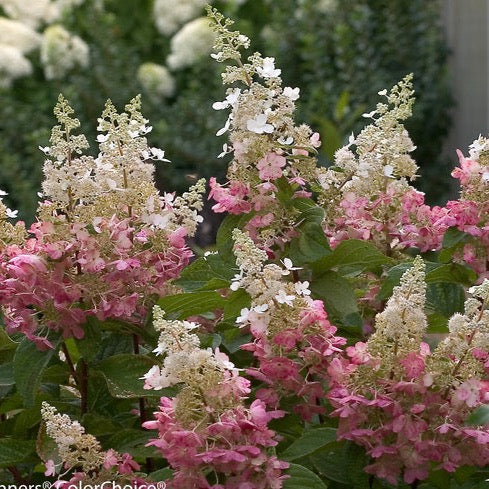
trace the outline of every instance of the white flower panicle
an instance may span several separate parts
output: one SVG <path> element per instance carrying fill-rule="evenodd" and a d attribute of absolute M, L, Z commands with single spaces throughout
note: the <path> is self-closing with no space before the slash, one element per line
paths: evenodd
<path fill-rule="evenodd" d="M 407 76 L 390 90 L 390 94 L 385 90 L 380 91 L 379 95 L 386 98 L 386 102 L 378 103 L 376 109 L 369 113 L 362 114 L 366 118 L 372 120 L 371 124 L 365 127 L 356 138 L 352 135 L 348 145 L 338 150 L 335 156 L 335 166 L 331 169 L 318 168 L 317 175 L 320 186 L 325 192 L 325 199 L 331 199 L 331 190 L 336 189 L 344 195 L 349 192 L 368 197 L 373 196 L 386 189 L 386 179 L 392 179 L 394 185 L 398 186 L 400 190 L 408 188 L 407 180 L 415 179 L 418 168 L 410 153 L 416 149 L 402 122 L 411 116 L 414 101 L 412 79 L 412 74 Z M 351 149 L 353 145 L 357 147 L 355 151 Z"/>
<path fill-rule="evenodd" d="M 182 69 L 191 66 L 201 59 L 211 53 L 215 39 L 215 35 L 209 24 L 209 20 L 205 17 L 199 17 L 186 24 L 171 40 L 170 45 L 171 51 L 167 61 L 168 66 L 174 70 Z"/>
<path fill-rule="evenodd" d="M 252 209 L 259 212 L 250 222 L 250 226 L 257 227 L 255 239 L 266 249 L 290 241 L 299 217 L 300 212 L 292 206 L 283 206 L 276 197 L 277 187 L 275 182 L 283 177 L 294 190 L 293 198 L 299 197 L 303 191 L 307 192 L 309 183 L 316 178 L 317 148 L 321 145 L 319 136 L 306 125 L 296 126 L 293 116 L 300 89 L 282 86 L 281 70 L 275 66 L 275 59 L 255 53 L 244 59 L 241 51 L 249 47 L 250 40 L 239 32 L 229 29 L 233 22 L 209 6 L 206 10 L 216 32 L 215 53 L 211 55 L 216 61 L 226 63 L 225 71 L 222 75 L 224 85 L 234 85 L 227 90 L 225 99 L 212 104 L 215 110 L 229 109 L 228 117 L 222 128 L 215 135 L 220 136 L 229 131 L 229 143 L 225 144 L 219 157 L 232 155 L 227 174 L 228 183 L 224 186 L 211 179 L 212 198 L 218 203 L 212 208 L 218 212 L 242 213 Z M 225 198 L 231 192 L 233 198 Z M 238 82 L 244 87 L 235 87 Z"/>
<path fill-rule="evenodd" d="M 175 81 L 168 69 L 164 66 L 154 63 L 148 62 L 142 64 L 139 68 L 137 74 L 137 79 L 149 96 L 155 99 L 160 99 L 166 97 L 171 97 L 175 91 Z"/>
<path fill-rule="evenodd" d="M 192 322 L 176 320 L 166 320 L 164 311 L 158 306 L 153 307 L 154 328 L 160 332 L 157 348 L 153 351 L 160 355 L 166 355 L 162 367 L 155 365 L 141 378 L 145 380 L 144 388 L 157 390 L 181 383 L 186 384 L 187 387 L 199 390 L 204 388 L 207 381 L 213 383 L 212 379 L 206 378 L 206 372 L 211 378 L 216 374 L 236 373 L 236 370 L 225 354 L 221 353 L 217 348 L 214 352 L 210 349 L 204 350 L 200 348 L 200 341 L 197 335 L 192 332 L 198 328 L 197 324 Z"/>
<path fill-rule="evenodd" d="M 258 248 L 248 234 L 245 233 L 236 227 L 231 234 L 234 241 L 234 252 L 236 256 L 236 261 L 239 268 L 242 273 L 245 272 L 250 275 L 256 275 L 260 273 L 267 258 L 267 253 L 263 250 Z"/>
<path fill-rule="evenodd" d="M 192 350 L 200 346 L 200 341 L 197 335 L 191 332 L 199 327 L 196 323 L 185 321 L 169 321 L 164 318 L 165 312 L 158 306 L 153 306 L 153 325 L 156 331 L 161 332 L 158 341 L 158 347 L 153 351 L 160 355 Z"/>
<path fill-rule="evenodd" d="M 89 147 L 88 142 L 83 134 L 77 135 L 72 133 L 80 127 L 79 119 L 71 117 L 75 113 L 64 97 L 60 95 L 54 110 L 55 115 L 59 124 L 53 127 L 50 139 L 50 146 L 42 149 L 49 157 L 45 162 L 43 170 L 45 178 L 42 185 L 44 195 L 72 212 L 77 201 L 95 196 L 99 193 L 93 176 L 94 166 L 94 158 L 82 156 L 83 151 Z"/>
<path fill-rule="evenodd" d="M 293 281 L 286 277 L 299 268 L 294 267 L 290 259 L 285 258 L 281 264 L 283 266 L 271 263 L 266 264 L 267 256 L 265 252 L 257 247 L 248 235 L 235 228 L 233 232 L 233 238 L 235 242 L 234 250 L 240 272 L 233 280 L 231 289 L 236 290 L 240 287 L 247 291 L 251 298 L 251 307 L 242 309 L 236 323 L 243 325 L 252 324 L 256 334 L 266 333 L 272 336 L 285 329 L 297 327 L 301 311 L 311 305 L 313 301 L 310 297 L 309 282 Z"/>
<path fill-rule="evenodd" d="M 415 345 L 419 345 L 421 339 L 427 328 L 427 322 L 424 310 L 426 299 L 425 266 L 424 262 L 420 257 L 416 257 L 411 268 L 406 271 L 401 278 L 400 285 L 394 288 L 393 293 L 389 300 L 383 312 L 377 314 L 375 321 L 376 330 L 371 338 L 377 338 L 379 335 L 389 341 L 397 341 L 404 337 Z"/>
<path fill-rule="evenodd" d="M 89 46 L 79 37 L 70 33 L 62 26 L 57 23 L 48 27 L 44 32 L 41 47 L 41 61 L 44 67 L 45 75 L 47 79 L 57 79 L 62 78 L 68 73 L 77 67 L 86 68 L 89 63 Z"/>
<path fill-rule="evenodd" d="M 204 0 L 155 0 L 153 10 L 154 17 L 157 28 L 163 35 L 168 36 L 174 34 L 180 26 L 198 16 L 202 11 L 203 7 L 212 1 Z"/>
<path fill-rule="evenodd" d="M 43 401 L 41 409 L 42 418 L 45 424 L 47 434 L 55 441 L 61 458 L 67 468 L 81 467 L 84 473 L 98 469 L 103 465 L 105 453 L 101 449 L 100 443 L 91 435 L 85 433 L 85 429 L 76 421 L 72 421 L 66 414 L 59 414 L 54 407 Z"/>
<path fill-rule="evenodd" d="M 125 107 L 125 111 L 119 114 L 109 99 L 96 127 L 100 133 L 97 137 L 100 151 L 97 158 L 81 154 L 89 146 L 85 136 L 74 134 L 80 125 L 78 119 L 72 117 L 73 111 L 64 97 L 60 96 L 54 112 L 60 124 L 53 128 L 49 147 L 39 147 L 47 156 L 44 166 L 43 194 L 50 200 L 39 207 L 44 219 L 61 221 L 65 215 L 69 221 L 76 217 L 77 221 L 96 226 L 104 218 L 137 216 L 140 221 L 158 230 L 175 231 L 180 238 L 194 234 L 202 218 L 199 214 L 203 207 L 202 195 L 205 191 L 205 180 L 201 179 L 180 197 L 171 194 L 160 195 L 153 178 L 155 161 L 168 162 L 164 151 L 155 147 L 149 147 L 145 136 L 153 129 L 142 115 L 140 96 L 135 97 Z"/>
<path fill-rule="evenodd" d="M 462 383 L 474 379 L 482 379 L 486 377 L 487 357 L 482 353 L 489 351 L 489 311 L 487 307 L 489 303 L 489 280 L 485 279 L 483 283 L 468 289 L 471 296 L 466 300 L 463 314 L 457 313 L 451 317 L 448 324 L 449 330 L 449 335 L 439 343 L 431 356 L 428 369 L 432 376 L 434 383 L 447 389 L 458 387 Z"/>

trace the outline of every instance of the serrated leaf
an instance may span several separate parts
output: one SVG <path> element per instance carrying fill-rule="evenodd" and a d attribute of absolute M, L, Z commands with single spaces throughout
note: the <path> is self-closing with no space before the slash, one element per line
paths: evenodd
<path fill-rule="evenodd" d="M 296 440 L 290 445 L 289 445 L 285 451 L 280 454 L 280 458 L 287 461 L 292 461 L 310 454 L 322 448 L 328 444 L 336 440 L 336 428 L 323 428 L 311 429 L 304 432 L 301 437 Z"/>
<path fill-rule="evenodd" d="M 115 319 L 107 319 L 103 321 L 99 321 L 98 319 L 92 317 L 93 324 L 101 331 L 111 331 L 119 334 L 120 335 L 136 335 L 140 337 L 149 344 L 153 344 L 156 340 L 156 334 L 153 329 L 123 321 Z M 96 353 L 95 357 L 100 357 L 100 344 L 104 344 L 105 338 L 95 347 Z M 132 346 L 133 338 L 122 340 L 121 336 L 118 336 L 122 343 L 127 340 Z"/>
<path fill-rule="evenodd" d="M 82 423 L 85 428 L 87 432 L 97 437 L 112 434 L 118 431 L 120 431 L 121 427 L 113 421 L 112 417 L 105 416 L 95 413 L 87 413 L 83 416 Z"/>
<path fill-rule="evenodd" d="M 314 264 L 314 271 L 317 273 L 334 268 L 348 267 L 348 271 L 357 271 L 372 270 L 382 265 L 391 263 L 392 259 L 381 253 L 375 245 L 366 241 L 349 239 L 340 243 L 330 254 L 323 258 L 318 262 Z"/>
<path fill-rule="evenodd" d="M 466 285 L 470 285 L 476 280 L 476 275 L 474 271 L 463 265 L 451 263 L 449 264 L 443 264 L 431 262 L 425 262 L 426 270 L 426 283 L 462 283 Z M 412 267 L 412 262 L 405 262 L 397 265 L 388 270 L 387 276 L 384 280 L 380 291 L 377 299 L 384 300 L 391 296 L 395 286 L 399 285 L 401 276 Z"/>
<path fill-rule="evenodd" d="M 176 319 L 185 319 L 191 316 L 205 313 L 206 312 L 212 312 L 217 309 L 223 309 L 226 303 L 226 299 L 214 291 L 203 291 L 199 292 L 191 292 L 163 297 L 156 302 L 165 312 L 168 317 Z"/>
<path fill-rule="evenodd" d="M 127 398 L 149 396 L 160 396 L 162 391 L 147 390 L 143 388 L 144 382 L 141 378 L 155 365 L 154 360 L 143 355 L 127 354 L 122 354 L 110 357 L 103 360 L 96 366 L 96 371 L 102 373 L 106 380 L 110 392 L 114 397 L 123 398 Z"/>
<path fill-rule="evenodd" d="M 32 441 L 24 441 L 7 438 L 5 439 L 0 439 L 0 468 L 2 468 L 14 465 L 23 461 L 35 451 L 35 443 Z"/>
<path fill-rule="evenodd" d="M 228 297 L 223 310 L 223 321 L 230 322 L 234 323 L 236 318 L 238 317 L 242 309 L 250 306 L 251 302 L 251 297 L 246 291 L 242 289 L 238 289 L 237 291 L 233 291 Z"/>
<path fill-rule="evenodd" d="M 50 459 L 54 461 L 56 465 L 62 462 L 56 442 L 51 437 L 47 435 L 46 430 L 45 423 L 41 422 L 36 441 L 36 451 L 41 460 L 45 462 Z"/>
<path fill-rule="evenodd" d="M 303 466 L 296 464 L 290 464 L 288 471 L 290 477 L 284 481 L 283 488 L 286 489 L 327 489 L 327 485 L 321 480 L 321 478 L 309 469 Z"/>
<path fill-rule="evenodd" d="M 319 473 L 327 478 L 345 485 L 349 487 L 368 487 L 368 475 L 362 471 L 368 460 L 363 449 L 350 442 L 338 442 L 332 443 L 323 450 L 310 456 L 315 468 L 319 471 Z"/>
<path fill-rule="evenodd" d="M 32 407 L 34 403 L 34 399 L 38 389 L 44 370 L 48 364 L 56 350 L 54 348 L 46 351 L 39 351 L 34 343 L 25 337 L 20 343 L 15 353 L 13 364 L 15 382 L 18 391 L 23 398 L 24 402 L 27 407 Z"/>

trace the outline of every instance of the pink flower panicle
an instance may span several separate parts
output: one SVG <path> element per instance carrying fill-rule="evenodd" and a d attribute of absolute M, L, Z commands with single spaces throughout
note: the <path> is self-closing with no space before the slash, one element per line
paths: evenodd
<path fill-rule="evenodd" d="M 341 439 L 346 439 L 364 447 L 372 459 L 365 471 L 396 485 L 401 477 L 407 484 L 426 479 L 433 468 L 453 472 L 462 465 L 483 466 L 489 464 L 489 430 L 485 427 L 468 425 L 468 418 L 473 409 L 488 401 L 489 383 L 480 379 L 487 375 L 489 351 L 486 336 L 489 331 L 489 315 L 487 310 L 481 311 L 481 302 L 471 299 L 467 302 L 465 315 L 455 315 L 450 321 L 450 335 L 432 352 L 416 331 L 415 323 L 422 327 L 424 321 L 417 309 L 406 313 L 398 308 L 402 304 L 409 310 L 412 306 L 408 295 L 401 301 L 402 289 L 393 295 L 377 325 L 385 333 L 381 342 L 379 328 L 367 343 L 360 343 L 346 349 L 346 357 L 333 359 L 330 368 L 332 383 L 328 396 L 335 410 L 332 414 L 339 418 L 338 434 Z M 405 318 L 404 333 L 396 336 L 391 324 L 384 323 L 385 318 L 392 322 L 397 309 L 397 315 Z M 488 296 L 489 281 L 472 292 L 477 296 Z"/>
<path fill-rule="evenodd" d="M 156 298 L 167 294 L 171 289 L 171 280 L 177 277 L 192 255 L 184 239 L 192 235 L 200 218 L 197 213 L 202 207 L 201 195 L 204 190 L 204 182 L 200 181 L 180 198 L 170 194 L 159 196 L 152 179 L 153 165 L 146 162 L 156 150 L 148 148 L 144 134 L 149 130 L 139 112 L 140 102 L 136 99 L 127 106 L 128 113 L 117 114 L 110 103 L 98 124 L 108 134 L 100 138 L 102 151 L 96 162 L 87 157 L 74 158 L 67 149 L 67 142 L 59 138 L 60 125 L 53 130 L 51 154 L 53 158 L 45 163 L 45 191 L 51 191 L 53 200 L 40 203 L 38 219 L 29 230 L 31 237 L 19 244 L 10 244 L 0 250 L 0 275 L 3 285 L 0 295 L 0 303 L 3 307 L 6 328 L 9 333 L 21 332 L 43 349 L 52 345 L 46 338 L 49 329 L 63 332 L 63 337 L 84 337 L 83 325 L 88 317 L 93 316 L 101 320 L 113 318 L 140 324 Z M 63 98 L 55 110 L 63 108 L 61 120 L 71 127 L 78 121 L 69 118 L 70 110 Z M 73 152 L 79 153 L 85 146 L 81 137 L 70 135 L 66 130 Z M 92 196 L 85 195 L 89 190 L 94 192 Z M 117 119 L 119 125 L 108 121 Z M 78 171 L 71 174 L 73 165 Z M 118 144 L 122 148 L 113 153 Z"/>

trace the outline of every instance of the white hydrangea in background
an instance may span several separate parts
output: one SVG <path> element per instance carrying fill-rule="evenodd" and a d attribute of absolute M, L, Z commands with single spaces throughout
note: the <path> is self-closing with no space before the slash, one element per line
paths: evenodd
<path fill-rule="evenodd" d="M 213 2 L 206 0 L 155 0 L 154 5 L 154 16 L 156 25 L 160 33 L 166 36 L 170 36 L 176 32 L 180 26 L 192 19 L 202 14 L 202 10 L 205 5 Z"/>
<path fill-rule="evenodd" d="M 18 21 L 4 17 L 0 17 L 0 86 L 7 89 L 15 79 L 24 76 L 29 75 L 32 71 L 32 67 L 30 61 L 23 55 L 28 53 L 39 46 L 41 41 L 41 35 L 37 33 L 34 29 Z"/>
<path fill-rule="evenodd" d="M 32 74 L 32 64 L 24 55 L 36 49 L 41 48 L 41 61 L 46 62 L 45 71 L 47 79 L 56 78 L 64 75 L 68 69 L 78 65 L 86 66 L 88 62 L 88 47 L 80 38 L 67 34 L 59 25 L 54 28 L 48 27 L 43 37 L 38 30 L 58 20 L 72 9 L 82 4 L 84 0 L 0 0 L 0 6 L 8 17 L 0 16 L 0 87 L 9 88 L 14 80 Z M 54 56 L 67 57 L 56 62 L 59 66 L 55 68 Z M 61 41 L 67 45 L 62 50 L 59 46 Z M 60 66 L 69 67 L 64 70 Z"/>
<path fill-rule="evenodd" d="M 89 60 L 89 49 L 86 43 L 79 37 L 68 32 L 65 28 L 58 24 L 55 24 L 48 27 L 44 32 L 41 47 L 41 61 L 44 67 L 45 75 L 47 79 L 56 79 L 61 78 L 66 75 L 69 71 L 78 66 L 83 68 L 88 66 Z"/>
<path fill-rule="evenodd" d="M 14 79 L 31 74 L 32 70 L 31 64 L 27 58 L 25 58 L 20 50 L 5 44 L 0 44 L 0 88 L 8 88 Z"/>
<path fill-rule="evenodd" d="M 52 23 L 58 20 L 65 11 L 80 5 L 85 0 L 0 0 L 0 6 L 9 17 L 17 20 L 35 29 L 39 28 L 40 26 Z"/>
<path fill-rule="evenodd" d="M 164 66 L 150 62 L 142 64 L 139 68 L 137 74 L 137 79 L 149 96 L 158 99 L 164 97 L 171 97 L 175 91 L 175 81 L 168 69 Z"/>
<path fill-rule="evenodd" d="M 212 30 L 209 24 L 209 20 L 205 17 L 199 17 L 186 24 L 171 40 L 171 52 L 167 60 L 167 64 L 171 69 L 176 70 L 190 66 L 200 59 L 211 53 L 215 38 L 215 34 Z"/>
<path fill-rule="evenodd" d="M 41 35 L 27 25 L 19 21 L 6 18 L 7 17 L 0 17 L 0 45 L 6 45 L 14 47 L 24 54 L 28 53 L 40 46 L 41 39 Z"/>

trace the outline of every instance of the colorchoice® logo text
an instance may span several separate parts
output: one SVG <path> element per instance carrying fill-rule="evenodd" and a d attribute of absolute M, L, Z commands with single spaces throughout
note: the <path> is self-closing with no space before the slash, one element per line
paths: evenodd
<path fill-rule="evenodd" d="M 166 482 L 160 482 L 149 483 L 140 484 L 136 483 L 130 484 L 120 484 L 114 481 L 107 481 L 100 484 L 86 484 L 81 481 L 77 482 L 77 483 L 64 486 L 64 489 L 166 489 Z M 55 483 L 47 481 L 40 484 L 7 484 L 9 485 L 0 484 L 0 489 L 54 489 L 58 486 Z"/>

